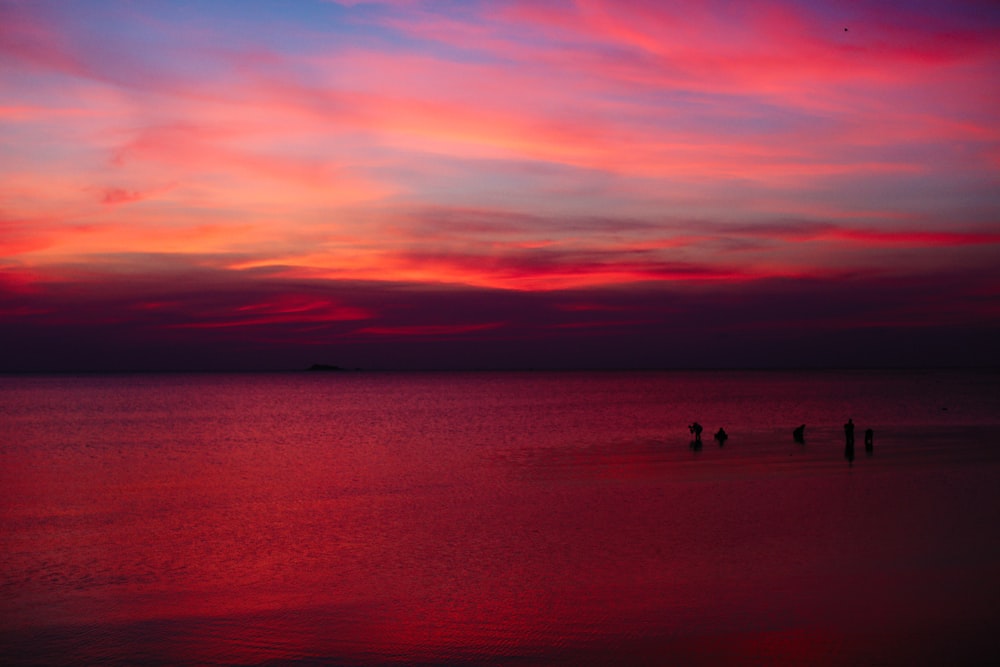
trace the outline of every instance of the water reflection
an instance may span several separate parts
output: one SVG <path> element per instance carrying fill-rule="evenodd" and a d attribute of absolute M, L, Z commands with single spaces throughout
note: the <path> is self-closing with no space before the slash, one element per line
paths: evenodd
<path fill-rule="evenodd" d="M 87 409 L 53 417 L 8 401 L 12 440 L 0 451 L 3 497 L 0 655 L 6 663 L 247 664 L 297 661 L 342 664 L 565 664 L 625 662 L 843 664 L 871 655 L 902 664 L 909 657 L 934 656 L 956 637 L 984 651 L 1000 585 L 995 570 L 1000 540 L 992 526 L 998 466 L 995 428 L 954 442 L 952 424 L 894 434 L 880 428 L 880 455 L 848 472 L 840 458 L 840 422 L 811 430 L 808 449 L 791 445 L 784 420 L 754 421 L 763 404 L 680 406 L 663 415 L 670 383 L 577 377 L 567 391 L 540 378 L 439 383 L 425 376 L 396 384 L 355 377 L 336 384 L 321 380 L 146 383 L 102 387 Z M 692 413 L 720 423 L 723 411 L 742 425 L 733 444 L 691 455 L 676 434 Z M 74 395 L 59 391 L 32 405 L 75 405 Z M 738 389 L 776 401 L 773 386 Z M 828 403 L 804 415 L 829 414 Z"/>

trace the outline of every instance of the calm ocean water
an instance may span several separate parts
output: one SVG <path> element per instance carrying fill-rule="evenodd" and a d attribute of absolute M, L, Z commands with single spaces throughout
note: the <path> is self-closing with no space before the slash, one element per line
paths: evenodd
<path fill-rule="evenodd" d="M 810 664 L 988 664 L 1000 657 L 1000 373 L 920 372 L 487 373 L 409 374 L 377 373 L 0 377 L 0 662 L 7 664 Z M 843 423 L 850 416 L 858 427 L 854 462 L 846 460 Z M 687 425 L 696 419 L 705 426 L 704 446 L 692 449 Z M 869 427 L 875 431 L 873 452 L 866 454 L 862 434 Z M 710 436 L 721 425 L 731 436 L 721 447 Z M 806 423 L 805 443 L 793 442 L 792 428 Z"/>

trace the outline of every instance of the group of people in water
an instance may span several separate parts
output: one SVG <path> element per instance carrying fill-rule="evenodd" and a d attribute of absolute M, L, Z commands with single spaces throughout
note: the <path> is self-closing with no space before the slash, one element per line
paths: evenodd
<path fill-rule="evenodd" d="M 701 434 L 704 430 L 701 424 L 695 422 L 688 426 L 690 433 L 694 435 L 694 439 L 691 443 L 692 448 L 699 448 L 701 445 Z M 713 437 L 717 442 L 718 440 L 720 446 L 724 445 L 726 440 L 728 439 L 728 435 L 724 429 L 725 428 L 720 427 Z"/>
<path fill-rule="evenodd" d="M 852 419 L 849 418 L 844 425 L 845 439 L 846 443 L 845 448 L 845 458 L 852 464 L 854 457 L 854 446 L 855 438 L 854 434 L 855 426 Z M 864 434 L 864 443 L 866 453 L 870 455 L 873 451 L 873 442 L 874 432 L 872 428 L 867 428 Z"/>
<path fill-rule="evenodd" d="M 849 463 L 853 462 L 855 456 L 854 452 L 855 442 L 855 425 L 851 417 L 844 425 L 845 441 L 845 457 Z M 701 435 L 704 429 L 700 423 L 694 422 L 688 426 L 689 431 L 694 437 L 690 444 L 691 448 L 696 450 L 702 447 Z M 869 455 L 873 453 L 874 432 L 872 428 L 867 428 L 864 433 L 864 442 L 865 450 Z M 805 429 L 807 425 L 803 424 L 793 429 L 793 440 L 803 445 L 805 441 Z M 720 447 L 724 445 L 729 436 L 721 426 L 713 437 L 718 442 Z"/>

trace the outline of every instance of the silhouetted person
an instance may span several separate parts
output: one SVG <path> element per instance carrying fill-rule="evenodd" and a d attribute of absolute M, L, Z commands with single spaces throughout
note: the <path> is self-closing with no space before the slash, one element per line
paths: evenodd
<path fill-rule="evenodd" d="M 848 461 L 852 465 L 855 455 L 854 445 L 855 441 L 854 436 L 854 424 L 852 418 L 844 425 L 845 437 L 845 457 Z"/>
<path fill-rule="evenodd" d="M 793 430 L 793 438 L 796 443 L 804 444 L 804 436 L 805 424 L 802 424 Z"/>
<path fill-rule="evenodd" d="M 873 438 L 874 434 L 873 429 L 869 428 L 865 431 L 864 441 L 866 453 L 871 454 L 873 453 Z"/>
<path fill-rule="evenodd" d="M 714 435 L 714 439 L 718 442 L 720 446 L 723 446 L 728 438 L 728 435 L 724 429 L 724 428 L 720 427 L 718 431 Z"/>
<path fill-rule="evenodd" d="M 689 426 L 689 431 L 693 434 L 695 438 L 695 442 L 701 443 L 701 434 L 704 428 L 697 422 L 695 422 Z"/>

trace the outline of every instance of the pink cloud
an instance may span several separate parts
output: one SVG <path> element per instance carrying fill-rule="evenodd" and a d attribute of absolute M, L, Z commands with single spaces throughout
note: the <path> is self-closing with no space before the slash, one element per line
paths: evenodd
<path fill-rule="evenodd" d="M 24 66 L 52 70 L 73 75 L 82 75 L 86 70 L 67 46 L 64 34 L 48 19 L 35 11 L 39 9 L 24 5 L 16 9 L 12 7 L 0 8 L 0 53 L 9 62 L 17 62 Z"/>
<path fill-rule="evenodd" d="M 0 39 L 5 154 L 0 159 L 5 216 L 0 224 L 0 257 L 52 278 L 61 262 L 100 267 L 111 255 L 167 252 L 229 270 L 232 276 L 266 275 L 275 282 L 325 278 L 468 286 L 534 293 L 644 283 L 684 286 L 741 285 L 764 279 L 825 275 L 831 266 L 899 271 L 925 266 L 934 249 L 951 248 L 938 262 L 985 261 L 976 250 L 996 243 L 995 198 L 998 87 L 991 82 L 1000 53 L 994 27 L 920 21 L 890 9 L 854 10 L 848 34 L 831 18 L 797 5 L 699 5 L 673 11 L 666 3 L 584 0 L 574 3 L 466 3 L 445 15 L 432 3 L 401 3 L 346 12 L 361 23 L 330 37 L 318 26 L 300 26 L 295 48 L 282 51 L 278 41 L 246 45 L 216 26 L 181 34 L 163 50 L 120 62 L 90 44 L 69 21 L 49 21 L 28 2 L 6 9 Z M 285 324 L 303 327 L 370 317 L 364 306 L 329 300 L 262 301 L 194 311 L 177 327 L 223 329 Z M 165 313 L 172 302 L 148 294 L 146 314 Z M 181 26 L 160 22 L 155 35 L 165 37 Z M 193 53 L 204 61 L 188 72 Z"/>
<path fill-rule="evenodd" d="M 613 106 L 587 119 L 588 129 L 574 145 L 590 146 L 575 157 L 534 153 L 536 158 L 564 160 L 569 164 L 653 175 L 694 174 L 792 177 L 871 172 L 920 172 L 924 166 L 897 160 L 858 160 L 856 156 L 830 159 L 846 141 L 857 140 L 876 146 L 907 137 L 928 140 L 997 136 L 987 114 L 962 119 L 969 109 L 948 109 L 946 100 L 974 96 L 983 88 L 967 80 L 966 66 L 986 66 L 1000 57 L 995 36 L 985 30 L 939 31 L 913 27 L 888 28 L 876 22 L 875 35 L 846 37 L 828 21 L 782 5 L 749 8 L 734 18 L 730 11 L 688 9 L 674 14 L 657 5 L 592 2 L 556 11 L 537 3 L 517 4 L 491 28 L 492 41 L 460 29 L 442 30 L 456 20 L 420 12 L 390 24 L 396 29 L 527 65 L 533 79 L 559 80 L 559 87 L 533 85 L 536 114 L 564 90 L 568 97 L 605 105 L 602 93 L 624 99 L 626 93 L 681 91 L 727 96 L 733 101 L 725 112 L 726 98 L 713 100 L 709 112 L 738 119 L 752 102 L 829 116 L 832 124 L 821 132 L 780 129 L 774 139 L 784 138 L 781 150 L 761 136 L 748 140 L 725 135 L 722 141 L 711 137 L 727 130 L 724 123 L 700 135 L 687 128 L 675 138 L 661 126 L 647 134 L 615 122 Z M 913 90 L 939 90 L 945 94 L 929 96 L 922 115 L 911 111 L 911 103 L 896 104 L 895 95 L 912 95 Z M 488 62 L 479 67 L 492 74 L 478 78 L 505 88 L 506 70 Z M 677 112 L 669 105 L 657 108 L 661 120 Z M 541 45 L 535 31 L 561 49 Z M 603 49 L 584 49 L 588 43 L 608 46 Z M 862 135 L 855 118 L 868 128 Z M 560 122 L 574 121 L 572 112 Z M 630 111 L 626 102 L 616 111 Z M 455 65 L 442 61 L 444 70 Z"/>
<path fill-rule="evenodd" d="M 137 191 L 116 187 L 110 187 L 102 189 L 100 200 L 102 204 L 111 205 L 123 204 L 136 202 L 145 199 L 148 195 Z"/>
<path fill-rule="evenodd" d="M 582 0 L 555 10 L 545 3 L 514 2 L 500 15 L 509 22 L 509 45 L 527 30 L 536 30 L 556 44 L 587 43 L 627 49 L 616 63 L 621 66 L 631 63 L 635 73 L 652 63 L 625 55 L 628 51 L 653 56 L 660 67 L 648 71 L 662 82 L 683 83 L 711 89 L 722 86 L 731 91 L 746 89 L 753 93 L 768 91 L 767 80 L 779 85 L 782 80 L 819 83 L 823 81 L 854 82 L 868 78 L 900 84 L 898 76 L 918 77 L 917 70 L 900 70 L 900 65 L 939 66 L 995 58 L 999 48 L 988 29 L 939 25 L 942 21 L 913 22 L 908 11 L 897 12 L 891 7 L 857 12 L 843 18 L 854 25 L 847 31 L 829 16 L 813 13 L 795 4 L 771 2 L 744 6 L 705 4 L 677 7 L 664 3 L 636 2 L 625 5 L 607 0 Z M 608 50 L 598 52 L 603 59 L 616 57 Z M 514 25 L 522 25 L 522 31 L 513 30 Z"/>

